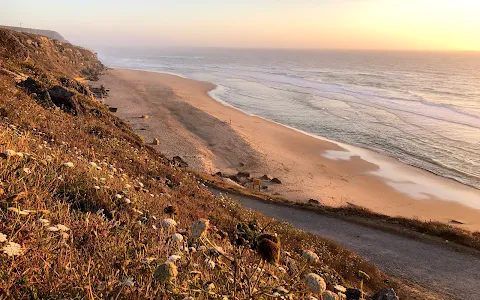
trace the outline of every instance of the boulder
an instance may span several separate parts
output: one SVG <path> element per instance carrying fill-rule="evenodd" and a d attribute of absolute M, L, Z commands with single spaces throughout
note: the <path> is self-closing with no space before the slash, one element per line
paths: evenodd
<path fill-rule="evenodd" d="M 79 93 L 88 96 L 92 96 L 92 94 L 90 91 L 86 86 L 75 80 L 70 79 L 66 78 L 60 78 L 59 80 L 62 84 L 64 87 L 68 88 L 73 89 Z"/>
<path fill-rule="evenodd" d="M 61 86 L 58 85 L 47 90 L 50 96 L 53 103 L 64 111 L 70 113 L 77 116 L 80 112 L 80 107 L 78 102 L 74 98 L 74 93 L 68 90 Z"/>
<path fill-rule="evenodd" d="M 396 294 L 393 288 L 390 289 L 384 289 L 378 292 L 370 298 L 372 299 L 370 300 L 399 300 L 399 298 Z"/>
<path fill-rule="evenodd" d="M 160 145 L 160 140 L 158 138 L 154 138 L 152 144 L 155 145 Z"/>
<path fill-rule="evenodd" d="M 346 297 L 346 300 L 360 300 L 362 293 L 359 289 L 352 288 L 348 288 L 345 293 Z"/>
<path fill-rule="evenodd" d="M 238 183 L 239 181 L 240 183 L 240 179 L 235 175 L 232 175 L 228 176 L 228 178 Z"/>
<path fill-rule="evenodd" d="M 185 161 L 179 156 L 174 156 L 172 160 L 175 166 L 176 165 L 180 167 L 180 168 L 184 168 L 188 167 L 188 163 Z"/>
<path fill-rule="evenodd" d="M 17 85 L 22 88 L 39 104 L 45 108 L 54 108 L 55 106 L 51 99 L 50 95 L 47 91 L 42 85 L 41 83 L 30 77 L 27 78 L 27 79 L 18 83 Z"/>
<path fill-rule="evenodd" d="M 250 177 L 250 173 L 246 172 L 238 172 L 237 175 L 238 178 L 248 178 Z"/>
<path fill-rule="evenodd" d="M 282 183 L 278 178 L 274 178 L 269 181 L 276 184 L 282 184 Z"/>

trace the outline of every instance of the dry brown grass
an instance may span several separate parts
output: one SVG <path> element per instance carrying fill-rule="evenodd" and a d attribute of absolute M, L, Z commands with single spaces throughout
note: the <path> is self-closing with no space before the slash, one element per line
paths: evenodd
<path fill-rule="evenodd" d="M 23 299 L 27 298 L 40 299 L 102 298 L 117 299 L 182 299 L 188 295 L 201 299 L 217 299 L 224 295 L 244 300 L 255 294 L 257 298 L 268 298 L 277 286 L 284 286 L 292 299 L 301 299 L 309 294 L 301 278 L 309 271 L 323 275 L 330 290 L 337 283 L 352 287 L 359 285 L 357 275 L 359 270 L 367 272 L 371 278 L 365 285 L 366 292 L 372 292 L 388 286 L 383 281 L 389 278 L 358 256 L 336 244 L 244 208 L 227 198 L 213 196 L 198 180 L 197 175 L 172 166 L 167 159 L 144 144 L 131 128 L 88 97 L 76 93 L 76 97 L 87 108 L 85 114 L 74 116 L 59 110 L 43 108 L 22 90 L 17 88 L 14 74 L 30 75 L 45 84 L 59 84 L 59 77 L 80 77 L 80 65 L 67 52 L 65 62 L 57 66 L 58 44 L 27 34 L 13 34 L 19 43 L 11 51 L 26 48 L 34 52 L 26 63 L 23 56 L 8 52 L 9 44 L 0 51 L 7 72 L 0 72 L 0 152 L 9 149 L 23 153 L 23 157 L 0 158 L 0 232 L 6 235 L 7 240 L 21 245 L 22 255 L 10 257 L 0 252 L 0 298 Z M 267 232 L 279 234 L 283 259 L 279 262 L 283 269 L 268 264 L 258 277 L 259 257 L 251 247 L 237 246 L 233 243 L 239 223 L 247 223 L 254 220 L 262 227 L 268 226 Z M 177 279 L 167 285 L 154 279 L 155 269 L 174 253 L 180 253 Z M 208 218 L 213 226 L 201 241 L 191 239 L 189 232 L 190 223 L 200 218 Z M 179 211 L 175 217 L 178 224 L 175 230 L 162 229 L 161 220 L 167 217 L 162 210 L 169 204 L 177 205 Z M 305 248 L 318 253 L 319 263 L 305 264 L 299 253 Z M 66 232 L 52 232 L 38 222 L 40 218 L 49 220 L 51 225 L 62 224 L 70 229 Z M 203 244 L 209 249 L 214 245 L 222 247 L 225 255 L 218 255 L 209 251 L 185 251 L 190 247 L 197 248 Z M 389 284 L 397 289 L 401 297 L 420 300 L 401 284 Z M 182 234 L 186 241 L 182 249 L 169 238 L 174 231 Z M 34 50 L 26 39 L 40 39 L 49 47 Z M 286 264 L 286 250 L 300 270 L 295 273 L 295 266 Z M 216 263 L 212 270 L 205 262 L 208 257 Z M 98 61 L 89 58 L 90 67 L 96 67 Z M 23 209 L 25 216 L 14 212 L 11 208 Z M 210 282 L 216 283 L 213 290 L 207 290 Z M 72 168 L 64 166 L 66 162 L 74 163 Z M 92 161 L 102 169 L 90 166 Z M 95 57 L 87 52 L 83 57 Z M 135 189 L 140 181 L 144 186 Z"/>

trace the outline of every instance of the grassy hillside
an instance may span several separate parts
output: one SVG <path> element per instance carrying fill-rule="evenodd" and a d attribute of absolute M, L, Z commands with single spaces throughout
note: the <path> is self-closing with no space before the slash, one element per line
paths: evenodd
<path fill-rule="evenodd" d="M 112 115 L 95 100 L 80 78 L 96 78 L 104 67 L 90 51 L 43 37 L 0 29 L 0 298 L 23 299 L 107 298 L 112 299 L 186 299 L 190 296 L 196 299 L 237 299 L 282 297 L 286 299 L 306 299 L 310 296 L 319 296 L 325 289 L 333 291 L 337 284 L 349 288 L 345 293 L 356 293 L 365 272 L 371 277 L 362 286 L 368 295 L 381 289 L 393 287 L 402 298 L 423 299 L 385 275 L 356 255 L 331 242 L 306 233 L 243 208 L 229 199 L 212 195 L 196 175 L 180 168 L 145 144 L 123 121 Z"/>

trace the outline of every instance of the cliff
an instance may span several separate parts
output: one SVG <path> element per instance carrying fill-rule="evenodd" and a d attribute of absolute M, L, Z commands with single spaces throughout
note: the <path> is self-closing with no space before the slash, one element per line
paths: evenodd
<path fill-rule="evenodd" d="M 10 26 L 6 26 L 0 25 L 0 28 L 3 28 L 16 31 L 44 36 L 49 38 L 57 40 L 61 42 L 68 42 L 62 35 L 55 31 L 50 30 L 46 30 L 29 28 L 18 27 Z"/>
<path fill-rule="evenodd" d="M 197 175 L 181 167 L 177 161 L 168 159 L 143 142 L 126 123 L 113 115 L 93 97 L 86 79 L 95 80 L 105 69 L 94 53 L 82 48 L 33 34 L 0 29 L 0 267 L 3 271 L 0 281 L 0 294 L 13 299 L 73 298 L 158 299 L 220 299 L 225 296 L 234 299 L 269 298 L 273 295 L 290 299 L 303 299 L 314 294 L 348 293 L 358 296 L 361 279 L 365 292 L 373 294 L 377 290 L 393 286 L 403 295 L 410 295 L 409 291 L 358 256 L 331 242 L 244 208 L 226 197 L 213 195 Z"/>

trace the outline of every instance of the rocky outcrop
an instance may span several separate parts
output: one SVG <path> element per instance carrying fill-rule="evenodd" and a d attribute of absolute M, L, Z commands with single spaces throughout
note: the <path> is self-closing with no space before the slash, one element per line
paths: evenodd
<path fill-rule="evenodd" d="M 61 86 L 56 85 L 48 90 L 52 102 L 58 107 L 64 111 L 72 114 L 77 116 L 81 112 L 79 103 L 74 98 L 74 93 L 68 90 Z"/>

